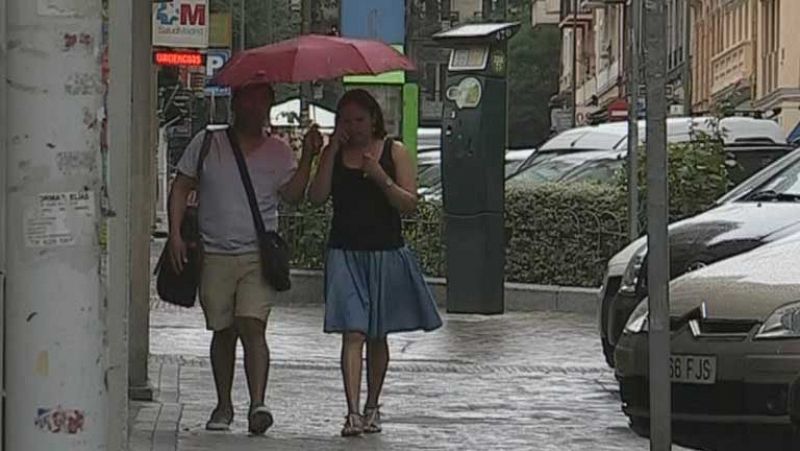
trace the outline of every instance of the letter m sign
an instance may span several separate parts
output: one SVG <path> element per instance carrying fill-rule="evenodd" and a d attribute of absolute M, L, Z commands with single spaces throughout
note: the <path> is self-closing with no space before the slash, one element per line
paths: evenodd
<path fill-rule="evenodd" d="M 206 26 L 206 6 L 202 4 L 184 3 L 180 5 L 180 25 L 193 25 Z"/>

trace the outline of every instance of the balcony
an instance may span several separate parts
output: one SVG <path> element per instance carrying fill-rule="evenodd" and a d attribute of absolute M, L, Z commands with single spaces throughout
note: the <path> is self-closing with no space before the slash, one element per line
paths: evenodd
<path fill-rule="evenodd" d="M 712 78 L 712 85 L 711 92 L 712 96 L 719 94 L 728 88 L 733 86 L 745 80 L 749 80 L 753 70 L 752 57 L 753 48 L 751 41 L 743 41 L 738 44 L 726 50 L 713 58 L 711 62 Z"/>
<path fill-rule="evenodd" d="M 533 28 L 543 25 L 558 25 L 560 21 L 560 0 L 533 0 L 532 7 L 532 15 L 531 19 Z"/>
<path fill-rule="evenodd" d="M 576 26 L 585 26 L 591 23 L 593 19 L 592 11 L 583 10 L 578 6 L 577 10 L 577 14 L 573 14 L 576 5 L 580 5 L 580 0 L 560 0 L 560 27 L 562 28 Z"/>
<path fill-rule="evenodd" d="M 596 78 L 597 90 L 597 95 L 602 95 L 611 89 L 617 86 L 621 76 L 621 67 L 618 61 L 615 61 L 610 64 L 598 70 Z"/>
<path fill-rule="evenodd" d="M 626 0 L 580 0 L 580 10 L 587 11 L 594 9 L 600 9 L 610 5 L 624 5 Z"/>
<path fill-rule="evenodd" d="M 759 74 L 761 86 L 761 90 L 759 93 L 759 97 L 764 97 L 770 94 L 778 88 L 778 72 L 779 68 L 778 61 L 778 51 L 770 51 L 761 57 L 762 67 Z"/>

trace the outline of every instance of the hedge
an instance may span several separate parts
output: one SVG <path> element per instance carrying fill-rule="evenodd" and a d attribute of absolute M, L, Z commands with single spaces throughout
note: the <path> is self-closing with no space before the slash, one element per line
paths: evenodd
<path fill-rule="evenodd" d="M 522 189 L 509 189 L 506 195 L 506 279 L 511 282 L 596 287 L 601 283 L 607 260 L 628 243 L 627 184 L 625 173 L 607 184 L 545 184 Z M 670 164 L 668 178 L 670 185 L 670 219 L 675 220 L 696 214 L 710 207 L 727 188 L 727 167 L 721 145 L 711 139 L 697 143 L 670 145 Z M 281 230 L 293 247 L 293 264 L 295 268 L 321 269 L 331 212 L 329 204 L 321 208 L 304 205 L 296 209 L 282 211 Z M 445 276 L 444 222 L 440 204 L 421 203 L 415 215 L 404 220 L 404 231 L 408 245 L 416 252 L 426 275 L 440 277 Z M 646 181 L 644 175 L 646 156 L 642 151 L 640 178 L 641 230 L 645 230 Z"/>

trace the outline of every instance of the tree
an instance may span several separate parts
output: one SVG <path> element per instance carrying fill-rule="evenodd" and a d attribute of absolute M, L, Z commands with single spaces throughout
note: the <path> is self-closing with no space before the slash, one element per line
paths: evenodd
<path fill-rule="evenodd" d="M 509 42 L 509 69 L 508 74 L 509 92 L 514 94 L 509 96 L 509 146 L 513 148 L 540 145 L 550 134 L 550 113 L 549 100 L 558 90 L 559 68 L 559 58 L 561 50 L 561 34 L 556 26 L 541 26 L 534 30 L 527 18 L 519 31 Z"/>
<path fill-rule="evenodd" d="M 550 97 L 558 92 L 558 82 L 560 73 L 559 62 L 561 50 L 561 35 L 557 27 L 553 25 L 538 26 L 534 31 L 531 25 L 531 2 L 527 0 L 503 0 L 495 2 L 484 1 L 484 8 L 494 6 L 481 20 L 496 21 L 516 21 L 523 25 L 509 43 L 508 52 L 508 81 L 509 97 L 509 147 L 514 148 L 537 146 L 550 136 Z"/>

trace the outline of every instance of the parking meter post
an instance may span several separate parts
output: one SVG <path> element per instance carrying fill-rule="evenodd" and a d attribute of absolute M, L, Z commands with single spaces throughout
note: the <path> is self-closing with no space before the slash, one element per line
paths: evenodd
<path fill-rule="evenodd" d="M 451 50 L 446 83 L 442 122 L 441 142 L 442 178 L 446 233 L 445 239 L 447 270 L 447 311 L 454 313 L 500 314 L 504 312 L 504 272 L 505 250 L 504 207 L 504 169 L 506 145 L 507 103 L 507 42 L 519 28 L 519 23 L 483 23 L 465 25 L 434 35 L 434 39 Z"/>
<path fill-rule="evenodd" d="M 671 449 L 671 410 L 670 349 L 669 270 L 668 219 L 668 188 L 666 175 L 668 167 L 666 128 L 666 49 L 662 42 L 666 35 L 665 0 L 650 0 L 645 3 L 645 42 L 646 48 L 647 112 L 646 142 L 647 154 L 648 266 L 647 280 L 649 300 L 649 377 L 651 428 L 651 451 L 665 451 Z"/>
<path fill-rule="evenodd" d="M 628 63 L 627 67 L 628 87 L 628 156 L 628 202 L 629 224 L 629 239 L 633 241 L 639 238 L 639 203 L 638 174 L 639 170 L 638 153 L 639 132 L 638 125 L 639 110 L 638 106 L 640 77 L 640 44 L 641 2 L 631 1 L 627 7 L 628 23 L 628 37 L 627 41 Z"/>

